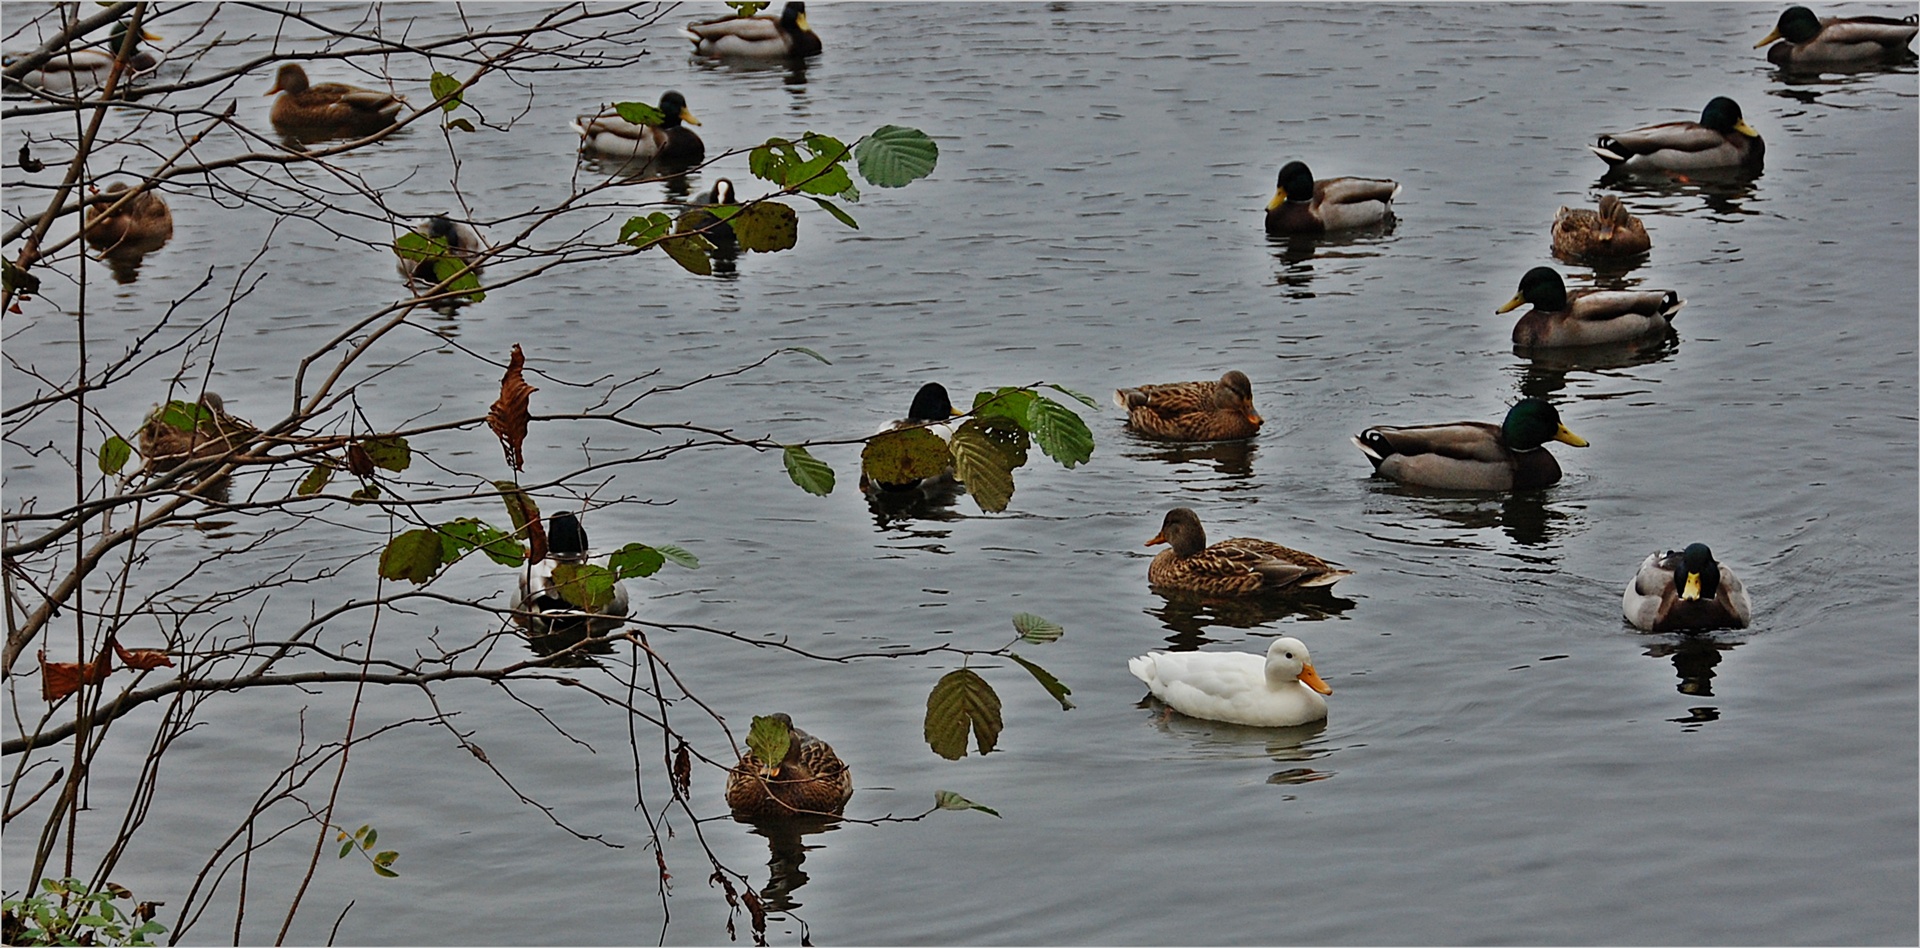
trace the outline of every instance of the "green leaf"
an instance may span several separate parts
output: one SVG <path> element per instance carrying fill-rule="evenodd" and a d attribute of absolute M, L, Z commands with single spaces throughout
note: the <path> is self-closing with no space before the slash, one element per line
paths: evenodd
<path fill-rule="evenodd" d="M 353 840 L 348 840 L 341 845 L 338 855 L 339 858 L 344 858 L 351 853 L 354 849 L 355 844 Z"/>
<path fill-rule="evenodd" d="M 999 818 L 1001 815 L 995 810 L 986 806 L 973 802 L 955 792 L 944 790 L 937 790 L 935 796 L 935 804 L 937 809 L 954 810 L 976 810 L 984 812 Z"/>
<path fill-rule="evenodd" d="M 892 430 L 872 437 L 862 451 L 862 471 L 869 480 L 886 485 L 910 484 L 945 472 L 952 462 L 947 443 L 926 428 L 917 426 Z"/>
<path fill-rule="evenodd" d="M 816 197 L 809 197 L 809 199 L 836 218 L 840 222 L 852 229 L 859 229 L 858 222 L 845 211 L 827 200 Z"/>
<path fill-rule="evenodd" d="M 461 82 L 453 76 L 435 71 L 430 78 L 430 89 L 432 97 L 437 101 L 450 96 L 442 105 L 443 112 L 452 112 L 462 104 L 459 94 Z"/>
<path fill-rule="evenodd" d="M 38 294 L 40 290 L 40 281 L 37 276 L 18 267 L 9 259 L 0 261 L 0 288 L 6 292 L 26 296 Z"/>
<path fill-rule="evenodd" d="M 789 156 L 796 155 L 790 142 L 779 138 L 770 138 L 765 144 L 755 147 L 749 154 L 749 171 L 755 176 L 784 187 L 787 179 L 787 170 L 791 163 Z"/>
<path fill-rule="evenodd" d="M 212 411 L 194 401 L 172 400 L 160 409 L 159 416 L 161 422 L 182 432 L 192 433 L 202 421 L 209 423 L 215 421 Z"/>
<path fill-rule="evenodd" d="M 777 252 L 792 248 L 797 242 L 798 215 L 792 208 L 779 202 L 766 201 L 746 207 L 730 221 L 740 247 L 746 250 L 760 252 Z"/>
<path fill-rule="evenodd" d="M 663 553 L 654 547 L 637 542 L 628 544 L 610 555 L 608 567 L 620 578 L 644 577 L 651 576 L 660 569 L 665 561 Z"/>
<path fill-rule="evenodd" d="M 441 566 L 443 547 L 440 534 L 431 529 L 414 529 L 394 537 L 382 552 L 379 563 L 379 576 L 391 580 L 404 580 L 415 585 L 421 585 L 432 579 Z"/>
<path fill-rule="evenodd" d="M 388 878 L 396 878 L 400 875 L 395 871 L 382 865 L 375 865 L 371 867 L 377 875 Z"/>
<path fill-rule="evenodd" d="M 384 866 L 390 866 L 396 860 L 399 855 L 397 851 L 383 851 L 375 855 L 373 862 L 377 865 Z"/>
<path fill-rule="evenodd" d="M 1034 439 L 1046 454 L 1069 469 L 1090 459 L 1094 444 L 1091 433 L 1083 421 L 1074 413 L 1063 405 L 1043 396 L 1036 395 L 1028 412 L 1027 427 Z"/>
<path fill-rule="evenodd" d="M 931 173 L 938 159 L 938 146 L 920 130 L 887 124 L 861 139 L 853 149 L 861 175 L 875 185 L 888 188 L 900 187 Z"/>
<path fill-rule="evenodd" d="M 622 227 L 618 238 L 621 242 L 635 246 L 644 247 L 669 233 L 672 225 L 672 220 L 666 213 L 657 211 L 646 215 L 632 217 Z"/>
<path fill-rule="evenodd" d="M 688 569 L 698 569 L 700 565 L 697 556 L 677 545 L 671 544 L 659 544 L 654 548 L 669 561 Z"/>
<path fill-rule="evenodd" d="M 530 522 L 541 520 L 537 502 L 513 481 L 497 480 L 492 483 L 499 492 L 514 527 L 515 535 L 525 533 Z"/>
<path fill-rule="evenodd" d="M 1021 612 L 1012 616 L 1012 624 L 1022 639 L 1033 644 L 1043 644 L 1057 641 L 1064 633 L 1063 627 L 1044 618 L 1030 613 Z"/>
<path fill-rule="evenodd" d="M 376 843 L 378 837 L 378 833 L 377 829 L 369 827 L 365 835 L 362 840 L 362 847 L 365 849 L 371 849 Z"/>
<path fill-rule="evenodd" d="M 334 472 L 332 467 L 323 463 L 315 463 L 296 488 L 296 494 L 300 496 L 311 496 L 320 492 L 330 480 Z"/>
<path fill-rule="evenodd" d="M 470 267 L 468 262 L 453 256 L 443 256 L 434 260 L 434 283 L 447 283 L 445 291 L 457 294 L 464 294 L 470 302 L 482 302 L 486 295 L 480 289 L 480 274 Z"/>
<path fill-rule="evenodd" d="M 375 466 L 394 472 L 405 471 L 410 465 L 410 450 L 406 438 L 397 436 L 384 436 L 366 439 L 360 442 Z"/>
<path fill-rule="evenodd" d="M 802 489 L 817 496 L 829 495 L 834 487 L 835 475 L 831 467 L 815 458 L 802 446 L 790 445 L 783 448 L 783 460 L 791 480 Z"/>
<path fill-rule="evenodd" d="M 1009 657 L 1032 674 L 1050 696 L 1060 703 L 1063 710 L 1072 710 L 1076 705 L 1066 697 L 1071 694 L 1071 689 L 1065 685 L 1043 668 L 1023 658 L 1016 653 L 1008 652 Z"/>
<path fill-rule="evenodd" d="M 101 472 L 108 475 L 118 474 L 130 460 L 133 450 L 131 444 L 117 434 L 106 440 L 101 446 L 98 453 L 98 465 Z"/>
<path fill-rule="evenodd" d="M 1032 402 L 1037 396 L 1028 389 L 1014 387 L 1003 387 L 993 390 L 976 393 L 971 412 L 978 417 L 1002 417 L 1011 420 L 1025 431 Z"/>
<path fill-rule="evenodd" d="M 1009 457 L 987 434 L 982 419 L 970 417 L 955 433 L 949 445 L 956 478 L 966 485 L 969 493 L 983 512 L 993 513 L 1005 510 L 1014 491 L 1014 485 L 1011 475 L 1014 465 Z"/>
<path fill-rule="evenodd" d="M 660 126 L 664 121 L 665 115 L 654 106 L 639 102 L 619 102 L 614 104 L 614 109 L 622 119 L 630 123 L 654 126 Z"/>
<path fill-rule="evenodd" d="M 450 120 L 445 125 L 446 128 L 472 132 L 476 131 L 475 126 L 467 119 L 463 117 Z"/>
<path fill-rule="evenodd" d="M 746 17 L 757 13 L 770 5 L 770 0 L 726 0 L 727 5 L 733 10 L 736 16 Z"/>
<path fill-rule="evenodd" d="M 1096 400 L 1089 396 L 1057 384 L 1048 383 L 1046 387 L 1050 388 L 1070 396 L 1097 411 L 1102 407 Z"/>
<path fill-rule="evenodd" d="M 830 360 L 811 348 L 800 346 L 790 346 L 779 351 L 795 352 L 809 356 L 819 361 L 824 364 L 832 364 Z"/>
<path fill-rule="evenodd" d="M 566 602 L 584 611 L 600 613 L 613 602 L 613 590 L 616 579 L 615 574 L 607 568 L 585 563 L 556 563 L 552 571 L 553 591 Z"/>
<path fill-rule="evenodd" d="M 659 246 L 677 263 L 685 269 L 697 275 L 710 276 L 713 271 L 712 261 L 710 256 L 713 246 L 702 234 L 687 234 L 662 240 Z"/>
<path fill-rule="evenodd" d="M 792 186 L 805 193 L 833 196 L 841 194 L 852 188 L 852 180 L 845 168 L 839 165 L 836 156 L 832 154 L 818 154 L 787 171 L 787 178 Z"/>
<path fill-rule="evenodd" d="M 771 766 L 784 761 L 790 749 L 791 732 L 788 724 L 774 716 L 754 716 L 746 743 L 754 756 L 762 764 Z"/>
<path fill-rule="evenodd" d="M 395 240 L 394 247 L 397 254 L 408 261 L 418 263 L 443 255 L 448 249 L 444 241 L 409 230 Z"/>
<path fill-rule="evenodd" d="M 479 550 L 495 563 L 508 567 L 517 567 L 525 564 L 527 551 L 508 534 L 482 521 L 472 518 L 462 518 L 435 527 L 442 535 L 442 557 L 445 562 L 452 562 L 471 550 Z"/>
<path fill-rule="evenodd" d="M 381 488 L 376 484 L 367 484 L 349 495 L 350 503 L 360 503 L 378 499 L 381 494 Z"/>
<path fill-rule="evenodd" d="M 923 734 L 935 753 L 949 760 L 957 760 L 966 755 L 968 729 L 972 728 L 981 756 L 991 752 L 1003 727 L 1000 702 L 997 695 L 987 682 L 970 669 L 959 669 L 942 677 L 929 694 Z"/>

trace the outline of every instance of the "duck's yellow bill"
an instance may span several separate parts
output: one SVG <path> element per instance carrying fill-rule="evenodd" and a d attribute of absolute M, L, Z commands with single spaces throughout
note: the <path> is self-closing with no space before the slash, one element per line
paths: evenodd
<path fill-rule="evenodd" d="M 681 121 L 688 124 L 697 125 L 703 124 L 687 109 L 683 109 L 680 115 Z"/>
<path fill-rule="evenodd" d="M 1303 668 L 1299 680 L 1315 691 L 1323 695 L 1332 695 L 1332 690 L 1318 675 L 1312 665 L 1308 663 Z"/>
<path fill-rule="evenodd" d="M 1759 138 L 1759 133 L 1749 125 L 1742 119 L 1735 124 L 1734 131 L 1738 132 L 1749 137 L 1755 138 Z"/>
<path fill-rule="evenodd" d="M 1287 200 L 1287 196 L 1284 187 L 1276 190 L 1266 209 L 1270 211 L 1277 209 Z"/>
<path fill-rule="evenodd" d="M 1496 309 L 1496 314 L 1503 314 L 1511 311 L 1517 308 L 1526 302 L 1524 296 L 1517 293 L 1514 297 Z"/>
<path fill-rule="evenodd" d="M 795 19 L 795 24 L 798 29 L 803 32 L 810 31 L 807 18 L 805 13 L 799 13 Z"/>
<path fill-rule="evenodd" d="M 1760 41 L 1755 44 L 1753 48 L 1757 49 L 1782 38 L 1780 31 L 1776 28 Z"/>
<path fill-rule="evenodd" d="M 1586 447 L 1590 445 L 1586 440 L 1574 433 L 1563 424 L 1558 426 L 1553 440 L 1576 447 Z"/>
<path fill-rule="evenodd" d="M 1681 599 L 1691 601 L 1699 600 L 1701 596 L 1701 576 L 1697 573 L 1688 572 L 1685 576 L 1685 580 L 1680 595 Z"/>

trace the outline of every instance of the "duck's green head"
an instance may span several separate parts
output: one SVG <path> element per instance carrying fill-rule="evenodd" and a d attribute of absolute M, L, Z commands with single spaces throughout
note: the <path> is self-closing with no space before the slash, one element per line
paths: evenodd
<path fill-rule="evenodd" d="M 551 559 L 562 562 L 580 562 L 586 559 L 589 547 L 587 535 L 574 514 L 562 510 L 550 516 L 547 529 L 548 554 Z"/>
<path fill-rule="evenodd" d="M 1533 268 L 1525 274 L 1519 283 L 1516 295 L 1496 310 L 1497 315 L 1507 313 L 1525 303 L 1531 303 L 1535 308 L 1545 312 L 1559 312 L 1567 308 L 1567 297 L 1565 285 L 1561 276 L 1551 268 L 1542 266 Z"/>
<path fill-rule="evenodd" d="M 809 29 L 805 8 L 805 2 L 794 1 L 786 4 L 783 8 L 781 20 L 789 29 L 808 33 Z"/>
<path fill-rule="evenodd" d="M 701 125 L 701 122 L 689 111 L 685 98 L 676 91 L 668 91 L 662 96 L 658 107 L 664 117 L 662 127 L 669 128 L 683 124 Z"/>
<path fill-rule="evenodd" d="M 1794 43 L 1801 43 L 1812 39 L 1821 31 L 1821 25 L 1817 16 L 1808 8 L 1796 5 L 1788 8 L 1779 17 L 1775 29 L 1755 45 L 1756 49 L 1783 38 Z"/>
<path fill-rule="evenodd" d="M 140 42 L 159 42 L 162 38 L 143 29 L 134 33 L 129 46 L 129 33 L 133 33 L 128 22 L 123 20 L 117 23 L 111 34 L 109 50 L 113 55 L 130 57 L 138 50 Z"/>
<path fill-rule="evenodd" d="M 1720 95 L 1711 100 L 1703 110 L 1699 124 L 1707 128 L 1724 133 L 1729 132 L 1736 132 L 1751 138 L 1759 138 L 1758 132 L 1744 122 L 1740 106 L 1733 99 Z"/>
<path fill-rule="evenodd" d="M 945 421 L 962 413 L 953 409 L 948 392 L 940 383 L 931 382 L 922 386 L 915 395 L 906 418 L 911 421 Z"/>
<path fill-rule="evenodd" d="M 1676 570 L 1676 584 L 1681 600 L 1713 599 L 1717 593 L 1719 568 L 1708 546 L 1702 543 L 1692 543 L 1682 553 L 1681 563 Z"/>
<path fill-rule="evenodd" d="M 1270 212 L 1289 200 L 1305 202 L 1312 199 L 1314 186 L 1314 179 L 1311 171 L 1302 161 L 1289 161 L 1280 170 L 1277 177 L 1277 189 L 1267 208 Z"/>
<path fill-rule="evenodd" d="M 1502 433 L 1509 447 L 1519 450 L 1530 450 L 1540 447 L 1549 441 L 1556 441 L 1576 447 L 1587 447 L 1589 442 L 1572 432 L 1562 424 L 1554 406 L 1545 400 L 1530 397 L 1521 400 L 1511 408 L 1502 426 Z"/>

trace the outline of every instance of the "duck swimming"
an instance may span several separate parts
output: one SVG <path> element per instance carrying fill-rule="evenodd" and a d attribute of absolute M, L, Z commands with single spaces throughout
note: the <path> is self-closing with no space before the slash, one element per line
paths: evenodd
<path fill-rule="evenodd" d="M 1716 562 L 1707 544 L 1692 543 L 1683 550 L 1649 554 L 1624 589 L 1622 603 L 1624 616 L 1634 627 L 1654 632 L 1701 631 L 1724 628 L 1745 628 L 1751 621 L 1751 603 L 1744 586 L 1725 565 Z"/>
<path fill-rule="evenodd" d="M 1253 409 L 1250 380 L 1244 373 L 1234 370 L 1226 373 L 1218 380 L 1145 385 L 1115 391 L 1114 402 L 1128 413 L 1128 427 L 1152 437 L 1178 441 L 1212 441 L 1250 438 L 1257 434 L 1264 419 Z"/>
<path fill-rule="evenodd" d="M 1501 426 L 1469 421 L 1408 427 L 1378 426 L 1368 428 L 1352 439 L 1374 466 L 1375 473 L 1403 483 L 1441 489 L 1491 491 L 1540 488 L 1557 483 L 1561 476 L 1559 464 L 1543 445 L 1552 440 L 1583 448 L 1588 443 L 1562 425 L 1553 404 L 1537 398 L 1526 398 L 1512 406 Z"/>
<path fill-rule="evenodd" d="M 1391 217 L 1391 201 L 1401 193 L 1401 186 L 1392 180 L 1344 177 L 1316 180 L 1307 165 L 1299 161 L 1289 161 L 1278 173 L 1276 191 L 1266 210 L 1266 231 L 1269 235 L 1314 234 L 1365 226 L 1381 222 Z"/>
<path fill-rule="evenodd" d="M 1630 257 L 1647 252 L 1651 247 L 1650 239 L 1641 220 L 1628 212 L 1621 201 L 1609 193 L 1599 198 L 1597 211 L 1583 208 L 1560 207 L 1551 226 L 1552 249 L 1555 255 L 1564 259 L 1585 257 L 1602 258 Z"/>
<path fill-rule="evenodd" d="M 954 431 L 949 419 L 963 414 L 953 408 L 947 390 L 939 383 L 930 382 L 920 387 L 911 403 L 907 416 L 881 425 L 873 434 L 878 434 L 913 427 L 924 427 L 945 442 L 951 442 Z M 882 491 L 906 491 L 924 488 L 937 488 L 953 480 L 953 472 L 950 465 L 947 470 L 940 474 L 903 483 L 881 482 L 870 477 L 864 467 L 860 477 L 860 485 L 863 492 Z"/>
<path fill-rule="evenodd" d="M 1248 538 L 1233 538 L 1208 546 L 1203 525 L 1194 510 L 1182 507 L 1167 512 L 1160 532 L 1144 545 L 1168 544 L 1170 548 L 1157 554 L 1148 566 L 1148 582 L 1156 591 L 1238 596 L 1331 585 L 1353 573 L 1312 555 L 1264 540 Z"/>
<path fill-rule="evenodd" d="M 1173 710 L 1191 717 L 1256 727 L 1293 727 L 1327 718 L 1326 696 L 1333 692 L 1315 671 L 1305 645 L 1295 637 L 1281 637 L 1272 642 L 1265 656 L 1235 652 L 1153 652 L 1128 660 L 1129 671 L 1147 685 L 1152 695 Z"/>
<path fill-rule="evenodd" d="M 691 23 L 683 33 L 694 42 L 697 55 L 727 58 L 763 59 L 798 58 L 815 55 L 822 50 L 821 40 L 808 26 L 804 2 L 793 1 L 785 4 L 780 17 L 756 16 L 729 16 Z"/>
<path fill-rule="evenodd" d="M 1633 171 L 1693 171 L 1717 168 L 1759 169 L 1763 161 L 1764 144 L 1758 133 L 1744 121 L 1740 107 L 1734 100 L 1723 96 L 1712 99 L 1704 108 L 1699 122 L 1670 122 L 1600 136 L 1596 144 L 1588 148 L 1611 167 Z"/>
<path fill-rule="evenodd" d="M 1516 347 L 1570 347 L 1618 343 L 1666 333 L 1672 318 L 1686 303 L 1671 290 L 1643 290 L 1623 291 L 1588 289 L 1569 294 L 1559 273 L 1548 267 L 1534 267 L 1522 277 L 1516 295 L 1496 310 L 1497 315 L 1507 313 L 1527 302 L 1533 307 L 1518 320 L 1511 336 Z"/>
<path fill-rule="evenodd" d="M 658 126 L 626 121 L 616 110 L 609 110 L 596 116 L 577 116 L 571 126 L 581 135 L 583 147 L 593 151 L 618 157 L 658 161 L 674 165 L 694 165 L 704 160 L 704 144 L 696 133 L 684 126 L 701 124 L 689 109 L 684 96 L 675 91 L 667 91 L 657 105 L 663 117 Z"/>
<path fill-rule="evenodd" d="M 827 743 L 794 726 L 789 715 L 780 713 L 769 716 L 783 723 L 790 732 L 785 758 L 771 765 L 758 759 L 751 750 L 743 753 L 738 763 L 729 771 L 724 795 L 734 817 L 749 820 L 800 816 L 841 815 L 854 790 L 850 769 Z"/>
<path fill-rule="evenodd" d="M 321 135 L 332 137 L 363 137 L 395 125 L 406 101 L 401 96 L 334 82 L 311 84 L 302 66 L 297 63 L 285 63 L 277 71 L 275 83 L 265 94 L 281 93 L 270 110 L 270 121 L 282 134 Z"/>
<path fill-rule="evenodd" d="M 170 209 L 157 191 L 148 189 L 121 202 L 117 199 L 89 206 L 85 215 L 85 238 L 88 244 L 106 256 L 141 255 L 158 249 L 169 240 L 174 230 Z M 107 187 L 104 193 L 110 197 L 122 194 L 131 189 L 123 182 L 115 182 Z"/>
<path fill-rule="evenodd" d="M 466 222 L 454 221 L 443 215 L 435 214 L 411 228 L 412 232 L 438 241 L 447 248 L 447 255 L 464 263 L 473 264 L 472 271 L 476 276 L 483 271 L 483 267 L 474 263 L 489 249 L 477 228 Z M 425 290 L 441 282 L 436 275 L 436 258 L 412 260 L 401 254 L 396 264 L 398 271 L 413 288 Z"/>
<path fill-rule="evenodd" d="M 1809 8 L 1795 5 L 1781 13 L 1774 30 L 1756 44 L 1754 49 L 1781 40 L 1768 49 L 1767 58 L 1772 64 L 1784 66 L 1911 61 L 1915 56 L 1909 45 L 1920 31 L 1920 15 L 1911 14 L 1899 19 L 1877 16 L 1819 18 Z"/>
<path fill-rule="evenodd" d="M 587 533 L 572 512 L 562 511 L 550 516 L 547 527 L 547 557 L 520 570 L 519 594 L 514 606 L 514 618 L 522 627 L 538 634 L 547 634 L 564 625 L 583 624 L 588 634 L 599 634 L 620 628 L 629 612 L 629 597 L 624 582 L 614 581 L 611 601 L 601 608 L 589 613 L 562 596 L 559 585 L 567 580 L 564 575 L 556 582 L 556 570 L 565 565 L 587 564 L 589 560 Z"/>
<path fill-rule="evenodd" d="M 72 97 L 104 87 L 116 63 L 124 58 L 125 64 L 120 85 L 151 73 L 159 66 L 162 56 L 140 45 L 142 41 L 157 42 L 162 38 L 144 30 L 134 33 L 127 20 L 121 20 L 116 25 L 106 46 L 74 49 L 58 53 L 8 83 L 18 82 L 23 87 L 55 96 Z M 26 59 L 28 54 L 9 53 L 4 56 L 4 66 L 9 67 Z"/>

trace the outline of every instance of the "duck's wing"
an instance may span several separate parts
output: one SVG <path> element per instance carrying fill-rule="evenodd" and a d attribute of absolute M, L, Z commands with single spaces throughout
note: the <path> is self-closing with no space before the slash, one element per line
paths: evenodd
<path fill-rule="evenodd" d="M 1453 423 L 1406 427 L 1376 426 L 1366 429 L 1355 441 L 1376 464 L 1390 455 L 1435 455 L 1449 459 L 1493 463 L 1506 461 L 1510 455 L 1500 436 L 1500 427 L 1488 423 L 1463 421 Z"/>
<path fill-rule="evenodd" d="M 1873 44 L 1890 48 L 1904 47 L 1920 32 L 1920 19 L 1912 17 L 1901 19 L 1878 16 L 1824 19 L 1822 29 L 1813 42 L 1844 45 Z"/>
<path fill-rule="evenodd" d="M 1210 409 L 1214 403 L 1214 392 L 1219 386 L 1219 382 L 1181 382 L 1183 383 L 1149 384 L 1134 388 L 1115 390 L 1115 403 L 1128 411 L 1142 410 L 1165 416 Z"/>
<path fill-rule="evenodd" d="M 1680 121 L 1660 124 L 1602 136 L 1595 150 L 1608 152 L 1621 159 L 1663 151 L 1671 151 L 1690 154 L 1709 151 L 1724 146 L 1729 139 L 1726 134 L 1690 121 Z"/>
<path fill-rule="evenodd" d="M 1196 701 L 1228 701 L 1235 695 L 1265 687 L 1265 658 L 1251 653 L 1214 652 L 1151 652 L 1129 662 L 1130 669 L 1147 684 L 1152 694 L 1186 714 Z"/>
<path fill-rule="evenodd" d="M 1719 564 L 1719 582 L 1716 600 L 1729 617 L 1737 623 L 1738 627 L 1744 628 L 1751 623 L 1751 607 L 1750 598 L 1742 583 L 1725 564 Z"/>
<path fill-rule="evenodd" d="M 1623 591 L 1622 606 L 1624 616 L 1632 625 L 1643 630 L 1652 630 L 1658 622 L 1667 602 L 1676 595 L 1673 569 L 1681 554 L 1670 551 L 1666 553 L 1652 553 L 1645 558 Z"/>
<path fill-rule="evenodd" d="M 585 137 L 603 133 L 634 140 L 664 140 L 664 132 L 655 126 L 627 121 L 613 110 L 593 116 L 584 115 L 576 117 L 572 126 Z"/>
<path fill-rule="evenodd" d="M 686 32 L 696 41 L 716 41 L 725 37 L 750 42 L 776 41 L 781 38 L 778 19 L 768 17 L 752 16 L 748 17 L 725 17 L 704 21 L 697 21 L 688 25 Z"/>
<path fill-rule="evenodd" d="M 1237 552 L 1254 558 L 1251 569 L 1262 576 L 1269 587 L 1301 586 L 1308 587 L 1327 585 L 1352 574 L 1314 555 L 1262 539 L 1236 537 L 1220 542 L 1214 548 L 1230 548 Z"/>
<path fill-rule="evenodd" d="M 1669 319 L 1686 304 L 1673 291 L 1657 290 L 1627 291 L 1594 290 L 1577 293 L 1570 299 L 1569 310 L 1574 319 L 1596 322 L 1632 317 L 1651 319 Z"/>
<path fill-rule="evenodd" d="M 1352 177 L 1339 177 L 1315 181 L 1313 200 L 1317 204 L 1338 205 L 1375 201 L 1389 203 L 1401 192 L 1401 186 L 1392 180 Z"/>

